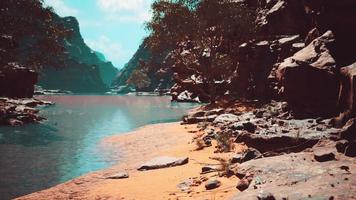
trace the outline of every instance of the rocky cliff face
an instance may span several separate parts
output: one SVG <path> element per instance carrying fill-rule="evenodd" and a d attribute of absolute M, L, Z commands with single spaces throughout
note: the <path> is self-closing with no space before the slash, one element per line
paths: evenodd
<path fill-rule="evenodd" d="M 62 43 L 65 49 L 65 56 L 58 58 L 52 58 L 58 60 L 62 66 L 56 69 L 47 67 L 40 73 L 38 84 L 45 89 L 58 89 L 67 90 L 78 93 L 89 92 L 103 92 L 107 91 L 117 73 L 117 69 L 109 62 L 102 60 L 102 56 L 100 56 L 86 45 L 80 33 L 78 21 L 73 17 L 67 17 L 63 18 L 57 17 L 56 21 L 72 33 L 71 37 L 62 39 Z"/>
<path fill-rule="evenodd" d="M 306 46 L 303 48 L 294 52 L 293 55 L 281 56 L 268 66 L 274 66 L 276 70 L 272 70 L 271 76 L 277 78 L 279 87 L 279 97 L 287 101 L 296 115 L 301 117 L 314 116 L 335 116 L 339 112 L 343 112 L 336 121 L 342 124 L 354 113 L 352 106 L 353 98 L 352 76 L 354 65 L 350 65 L 356 61 L 356 56 L 354 53 L 356 49 L 356 39 L 352 36 L 356 34 L 356 1 L 334 1 L 330 0 L 320 1 L 301 1 L 280 0 L 276 1 L 260 1 L 255 10 L 259 13 L 260 29 L 259 35 L 267 37 L 274 38 L 281 34 L 298 34 L 302 39 L 291 46 Z M 286 31 L 278 28 L 283 28 L 289 27 Z M 264 55 L 255 58 L 258 60 Z M 305 45 L 298 45 L 302 42 Z M 341 68 L 345 66 L 349 67 Z"/>

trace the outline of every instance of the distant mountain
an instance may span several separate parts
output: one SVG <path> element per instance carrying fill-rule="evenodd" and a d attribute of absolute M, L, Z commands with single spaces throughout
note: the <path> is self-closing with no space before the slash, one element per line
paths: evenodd
<path fill-rule="evenodd" d="M 96 51 L 94 51 L 94 52 L 99 59 L 104 62 L 107 62 L 107 60 L 104 54 L 100 52 Z"/>
<path fill-rule="evenodd" d="M 72 33 L 71 37 L 62 39 L 62 43 L 65 49 L 65 56 L 58 58 L 52 58 L 55 59 L 62 60 L 63 66 L 58 69 L 56 68 L 46 67 L 41 71 L 38 84 L 45 89 L 57 89 L 68 90 L 76 93 L 97 92 L 103 92 L 108 91 L 109 88 L 118 71 L 112 64 L 111 62 L 106 61 L 105 57 L 102 53 L 94 51 L 86 45 L 80 33 L 79 24 L 76 18 L 72 17 L 66 17 L 62 18 L 55 15 L 57 23 L 63 26 Z"/>

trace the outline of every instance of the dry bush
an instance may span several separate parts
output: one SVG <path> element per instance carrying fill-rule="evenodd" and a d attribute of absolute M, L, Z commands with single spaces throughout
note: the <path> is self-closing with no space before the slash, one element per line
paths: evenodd
<path fill-rule="evenodd" d="M 219 163 L 220 168 L 218 169 L 219 173 L 219 176 L 223 176 L 227 175 L 229 171 L 230 161 L 227 159 L 219 157 L 210 157 L 210 159 L 218 161 Z"/>
<path fill-rule="evenodd" d="M 206 145 L 203 139 L 201 138 L 197 138 L 193 141 L 195 141 L 196 149 L 194 150 L 198 150 L 196 151 L 204 149 L 206 146 Z"/>
<path fill-rule="evenodd" d="M 216 140 L 218 144 L 218 151 L 221 152 L 229 152 L 233 149 L 234 145 L 234 140 L 233 136 L 232 131 L 228 130 L 226 131 L 221 131 L 221 132 L 217 134 L 217 136 Z"/>

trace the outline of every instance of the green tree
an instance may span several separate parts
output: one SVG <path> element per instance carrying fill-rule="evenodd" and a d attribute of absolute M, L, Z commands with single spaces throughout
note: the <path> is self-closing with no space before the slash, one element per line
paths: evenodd
<path fill-rule="evenodd" d="M 43 66 L 50 63 L 53 66 L 58 66 L 58 63 L 51 63 L 52 57 L 60 55 L 64 50 L 59 39 L 70 35 L 70 31 L 66 31 L 61 25 L 55 22 L 56 15 L 51 8 L 45 8 L 42 0 L 2 0 L 0 3 L 0 19 L 1 23 L 0 30 L 0 35 L 2 42 L 0 43 L 1 53 L 1 66 L 2 66 L 8 62 L 19 62 L 29 68 L 38 70 Z"/>
<path fill-rule="evenodd" d="M 237 67 L 238 62 L 236 48 L 244 41 L 250 39 L 254 32 L 254 17 L 253 12 L 246 7 L 243 3 L 230 0 L 199 0 L 185 1 L 183 0 L 171 1 L 158 0 L 153 4 L 152 9 L 154 14 L 152 20 L 147 24 L 147 28 L 151 33 L 148 41 L 154 52 L 163 52 L 164 50 L 171 49 L 170 59 L 174 60 L 173 67 L 186 70 L 178 70 L 190 73 L 186 74 L 177 74 L 183 78 L 188 78 L 195 74 L 203 84 L 204 88 L 207 86 L 208 89 L 203 89 L 210 98 L 210 103 L 215 103 L 217 83 L 229 79 L 233 74 Z"/>
<path fill-rule="evenodd" d="M 149 87 L 151 83 L 151 81 L 149 77 L 145 71 L 145 63 L 142 61 L 141 60 L 139 68 L 135 70 L 134 71 L 131 75 L 129 79 L 127 80 L 127 84 L 135 87 L 136 88 L 136 92 L 138 92 L 138 91 Z"/>

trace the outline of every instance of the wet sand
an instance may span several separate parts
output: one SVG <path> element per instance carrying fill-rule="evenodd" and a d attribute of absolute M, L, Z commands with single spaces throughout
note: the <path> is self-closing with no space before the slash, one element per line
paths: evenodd
<path fill-rule="evenodd" d="M 149 125 L 123 135 L 112 136 L 104 139 L 101 144 L 105 148 L 119 148 L 122 153 L 122 160 L 119 164 L 110 168 L 85 175 L 54 187 L 18 198 L 27 200 L 31 199 L 35 200 L 50 199 L 125 199 L 149 200 L 168 199 L 228 199 L 237 191 L 235 187 L 238 178 L 218 177 L 216 173 L 205 174 L 204 177 L 217 179 L 223 183 L 219 188 L 207 191 L 204 186 L 204 181 L 201 185 L 193 187 L 190 193 L 180 191 L 177 185 L 188 178 L 200 177 L 201 167 L 207 164 L 217 164 L 217 161 L 211 159 L 208 157 L 220 155 L 213 153 L 214 148 L 212 147 L 196 151 L 196 144 L 192 142 L 192 138 L 198 133 L 195 125 L 182 125 L 178 122 L 176 123 L 169 123 Z M 136 170 L 139 165 L 157 156 L 189 157 L 189 163 L 185 165 L 162 169 L 146 171 L 138 171 Z M 105 179 L 109 176 L 122 171 L 128 172 L 130 177 L 126 179 Z"/>

